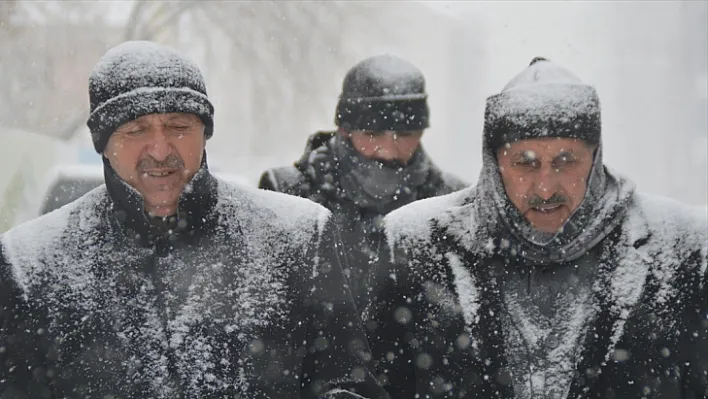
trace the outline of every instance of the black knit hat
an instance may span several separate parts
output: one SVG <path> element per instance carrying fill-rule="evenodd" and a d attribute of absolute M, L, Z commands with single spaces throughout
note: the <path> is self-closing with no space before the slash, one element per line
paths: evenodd
<path fill-rule="evenodd" d="M 110 49 L 99 61 L 91 73 L 89 80 L 90 114 L 87 124 L 90 130 L 96 151 L 102 154 L 112 132 L 122 124 L 148 114 L 180 112 L 197 114 L 205 124 L 205 134 L 208 139 L 213 134 L 213 107 L 207 96 L 205 83 L 199 68 L 192 62 L 170 47 L 147 41 L 128 41 Z"/>
<path fill-rule="evenodd" d="M 391 55 L 379 55 L 361 61 L 349 70 L 344 79 L 341 93 L 337 107 L 335 121 L 336 125 L 348 130 L 383 131 L 400 131 L 421 130 L 429 127 L 429 111 L 424 76 L 420 70 L 405 60 Z"/>
<path fill-rule="evenodd" d="M 599 99 L 595 89 L 591 86 L 585 84 L 569 71 L 541 57 L 536 57 L 526 69 L 509 82 L 502 92 L 487 99 L 485 114 L 484 139 L 489 147 L 496 149 L 507 143 L 521 140 L 548 137 L 577 138 L 592 144 L 599 144 L 601 140 L 601 116 Z"/>

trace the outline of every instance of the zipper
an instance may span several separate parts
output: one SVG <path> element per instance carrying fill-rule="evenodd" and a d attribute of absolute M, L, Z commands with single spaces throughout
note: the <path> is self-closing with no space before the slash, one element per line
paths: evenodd
<path fill-rule="evenodd" d="M 171 334 L 169 328 L 170 317 L 168 300 L 165 294 L 169 287 L 164 283 L 162 269 L 159 267 L 160 259 L 165 257 L 169 252 L 169 244 L 159 239 L 155 244 L 151 258 L 150 267 L 151 267 L 150 274 L 156 291 L 157 303 L 157 311 L 166 340 L 165 344 L 166 352 L 168 377 L 171 384 L 176 390 L 177 398 L 184 399 L 184 393 L 182 390 L 182 386 L 177 369 L 175 349 L 170 346 L 171 338 Z"/>

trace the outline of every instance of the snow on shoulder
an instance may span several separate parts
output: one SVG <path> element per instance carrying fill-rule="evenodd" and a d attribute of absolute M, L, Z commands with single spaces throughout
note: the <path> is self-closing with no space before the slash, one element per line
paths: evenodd
<path fill-rule="evenodd" d="M 428 240 L 431 234 L 432 222 L 436 220 L 448 219 L 448 213 L 464 205 L 465 201 L 469 196 L 473 187 L 468 188 L 445 195 L 419 200 L 393 211 L 386 216 L 384 220 L 386 235 L 390 245 L 393 247 L 396 242 L 401 239 L 405 239 Z"/>
<path fill-rule="evenodd" d="M 650 194 L 642 193 L 637 195 L 638 201 L 645 213 L 650 225 L 657 226 L 661 226 L 668 231 L 672 231 L 679 236 L 687 236 L 686 239 L 701 239 L 705 240 L 708 233 L 708 214 L 704 208 L 692 206 L 670 198 Z"/>
<path fill-rule="evenodd" d="M 259 237 L 265 241 L 285 234 L 299 243 L 304 244 L 316 235 L 321 235 L 324 231 L 325 226 L 332 213 L 324 207 L 307 199 L 272 191 L 259 189 L 229 181 L 219 179 L 219 202 L 216 206 L 226 214 L 235 217 L 235 222 L 243 229 L 247 230 L 246 234 Z"/>
<path fill-rule="evenodd" d="M 701 275 L 705 277 L 708 266 L 708 215 L 705 208 L 696 207 L 665 197 L 643 193 L 637 195 L 637 200 L 642 209 L 651 229 L 659 234 L 657 245 L 661 247 L 661 255 L 670 256 L 678 255 L 682 252 L 687 252 L 700 249 L 703 260 L 701 267 Z"/>
<path fill-rule="evenodd" d="M 2 234 L 0 240 L 6 261 L 13 266 L 13 272 L 17 281 L 24 290 L 33 279 L 27 275 L 33 273 L 32 267 L 38 267 L 37 259 L 50 258 L 55 251 L 63 250 L 66 243 L 62 238 L 67 238 L 67 234 L 71 235 L 74 242 L 82 242 L 86 245 L 90 245 L 83 236 L 83 231 L 95 227 L 98 222 L 99 203 L 108 196 L 105 186 L 99 186 L 75 201 L 49 213 L 21 224 Z M 73 217 L 78 211 L 77 229 L 71 229 L 70 224 Z"/>

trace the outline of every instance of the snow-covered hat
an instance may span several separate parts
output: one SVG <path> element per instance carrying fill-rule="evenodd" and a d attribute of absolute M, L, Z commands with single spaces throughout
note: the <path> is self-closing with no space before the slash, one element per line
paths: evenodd
<path fill-rule="evenodd" d="M 583 83 L 580 79 L 567 70 L 542 57 L 536 57 L 525 70 L 512 79 L 500 93 L 489 97 L 486 103 L 484 133 L 484 139 L 491 148 L 498 148 L 507 143 L 521 140 L 548 137 L 579 138 L 593 144 L 599 144 L 601 140 L 601 116 L 599 99 L 595 89 L 591 86 Z"/>
<path fill-rule="evenodd" d="M 358 63 L 349 70 L 344 78 L 335 116 L 335 125 L 348 130 L 383 131 L 402 131 L 421 130 L 429 127 L 429 110 L 424 75 L 419 69 L 407 61 L 389 54 L 381 54 L 366 59 Z"/>
<path fill-rule="evenodd" d="M 90 114 L 87 124 L 91 132 L 94 145 L 97 152 L 102 153 L 111 134 L 122 124 L 148 114 L 179 112 L 197 114 L 205 124 L 205 134 L 208 139 L 213 134 L 213 107 L 207 96 L 205 81 L 198 67 L 192 62 L 172 48 L 152 42 L 144 41 L 128 41 L 113 47 L 101 58 L 91 73 L 89 80 Z"/>

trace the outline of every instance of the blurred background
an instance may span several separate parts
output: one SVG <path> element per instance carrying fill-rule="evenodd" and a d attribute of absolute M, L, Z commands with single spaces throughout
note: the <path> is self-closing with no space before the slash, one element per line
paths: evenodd
<path fill-rule="evenodd" d="M 215 109 L 215 134 L 207 146 L 211 168 L 227 178 L 255 186 L 260 173 L 267 167 L 290 164 L 299 157 L 308 135 L 318 130 L 332 129 L 337 96 L 346 70 L 365 57 L 386 52 L 405 58 L 421 68 L 427 77 L 432 124 L 422 142 L 439 166 L 475 183 L 481 164 L 481 139 L 485 98 L 497 92 L 536 56 L 543 56 L 561 64 L 598 89 L 603 107 L 603 129 L 606 163 L 636 182 L 642 191 L 663 195 L 708 209 L 708 1 L 632 1 L 610 2 L 572 1 L 461 1 L 457 2 L 391 1 L 58 1 L 0 0 L 0 231 L 66 203 L 102 180 L 100 157 L 93 150 L 85 123 L 88 113 L 88 75 L 104 51 L 125 40 L 146 39 L 172 45 L 190 56 L 203 70 Z"/>

